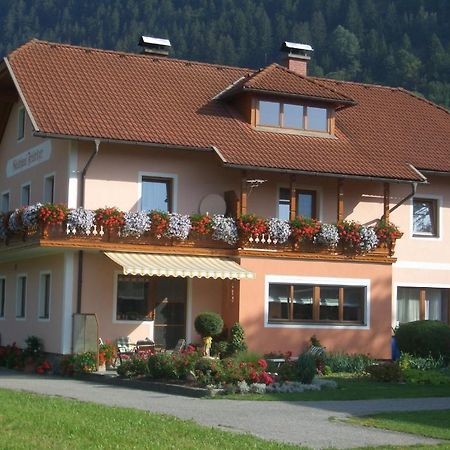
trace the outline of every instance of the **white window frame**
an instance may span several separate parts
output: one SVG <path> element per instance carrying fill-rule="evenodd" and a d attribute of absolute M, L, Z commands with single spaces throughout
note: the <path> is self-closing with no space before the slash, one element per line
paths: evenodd
<path fill-rule="evenodd" d="M 266 275 L 265 280 L 264 307 L 264 328 L 291 328 L 296 329 L 300 328 L 309 329 L 341 329 L 364 330 L 370 329 L 370 312 L 371 304 L 370 295 L 371 283 L 370 279 L 342 278 L 314 277 L 309 277 L 277 275 Z M 331 325 L 326 323 L 316 322 L 314 324 L 304 323 L 269 323 L 269 287 L 270 283 L 295 284 L 326 285 L 343 287 L 350 286 L 366 287 L 366 301 L 364 307 L 364 325 Z"/>
<path fill-rule="evenodd" d="M 39 276 L 39 295 L 38 308 L 37 315 L 38 321 L 45 322 L 50 321 L 51 313 L 52 286 L 52 273 L 49 269 L 44 271 L 40 271 Z M 48 317 L 42 317 L 42 313 L 45 308 L 43 308 L 45 299 L 45 286 L 43 282 L 43 276 L 49 275 L 49 288 L 48 311 Z"/>
<path fill-rule="evenodd" d="M 178 208 L 177 202 L 178 194 L 178 175 L 173 173 L 153 172 L 146 172 L 140 171 L 138 175 L 138 211 L 142 211 L 142 188 L 143 178 L 153 178 L 170 179 L 172 182 L 172 205 L 173 213 L 177 212 Z"/>
<path fill-rule="evenodd" d="M 17 115 L 17 119 L 16 136 L 17 142 L 22 142 L 25 138 L 26 117 L 26 113 L 25 106 L 21 105 L 18 109 Z M 19 135 L 19 131 L 22 126 L 23 132 L 22 136 Z"/>
<path fill-rule="evenodd" d="M 22 184 L 20 190 L 20 206 L 27 206 L 23 201 L 23 192 L 24 188 L 28 186 L 29 188 L 29 200 L 28 205 L 32 204 L 31 203 L 31 181 L 29 181 L 27 182 Z"/>
<path fill-rule="evenodd" d="M 444 226 L 442 206 L 443 204 L 443 197 L 439 195 L 424 193 L 418 193 L 411 199 L 410 206 L 410 238 L 416 240 L 435 241 L 439 241 L 443 240 L 444 234 Z M 437 222 L 436 224 L 437 228 L 437 233 L 435 236 L 430 234 L 422 233 L 414 233 L 414 199 L 419 199 L 435 201 L 436 202 L 437 212 L 436 210 Z"/>
<path fill-rule="evenodd" d="M 322 221 L 323 219 L 323 190 L 321 186 L 305 185 L 299 185 L 295 184 L 294 187 L 296 190 L 315 191 L 316 193 L 316 202 L 317 216 L 317 220 Z M 290 187 L 284 183 L 278 183 L 277 186 L 275 212 L 274 218 L 279 216 L 279 207 L 280 193 L 280 189 L 290 189 Z"/>
<path fill-rule="evenodd" d="M 43 181 L 43 194 L 42 198 L 44 203 L 54 203 L 55 201 L 55 191 L 56 179 L 54 171 L 53 173 L 45 174 Z M 47 180 L 51 178 L 53 178 L 53 186 L 52 197 L 54 197 L 49 202 L 46 198 L 46 192 Z"/>
<path fill-rule="evenodd" d="M 3 313 L 4 314 L 0 315 L 0 320 L 5 320 L 6 312 L 6 276 L 0 276 L 0 283 L 1 281 L 4 285 L 4 296 L 2 299 L 2 289 L 0 289 L 0 305 L 1 305 L 3 301 Z M 1 312 L 1 306 L 0 308 L 0 314 Z"/>
<path fill-rule="evenodd" d="M 11 194 L 9 190 L 5 191 L 4 190 L 1 194 L 1 205 L 0 205 L 2 209 L 0 212 L 4 212 L 5 213 L 11 210 Z M 8 196 L 8 207 L 6 211 L 3 211 L 3 201 L 6 195 Z"/>
<path fill-rule="evenodd" d="M 17 274 L 16 281 L 16 298 L 15 313 L 15 317 L 17 321 L 25 321 L 27 316 L 26 311 L 27 313 L 27 307 L 28 275 L 25 273 L 19 273 L 21 274 Z M 21 298 L 19 299 L 19 282 L 21 278 L 25 278 L 25 284 L 24 305 L 24 316 L 17 316 L 18 310 L 19 300 L 21 301 Z"/>

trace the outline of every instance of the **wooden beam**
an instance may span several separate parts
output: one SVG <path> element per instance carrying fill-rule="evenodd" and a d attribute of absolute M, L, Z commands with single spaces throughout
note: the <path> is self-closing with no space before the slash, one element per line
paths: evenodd
<path fill-rule="evenodd" d="M 241 184 L 241 188 L 240 209 L 240 215 L 244 215 L 247 214 L 247 189 L 248 185 L 247 180 L 247 172 L 243 171 L 242 175 Z"/>
<path fill-rule="evenodd" d="M 318 286 L 314 286 L 313 289 L 313 321 L 319 321 L 320 319 L 320 287 Z"/>
<path fill-rule="evenodd" d="M 421 288 L 419 292 L 419 320 L 425 320 L 425 308 L 426 292 L 425 288 Z"/>
<path fill-rule="evenodd" d="M 295 185 L 296 178 L 293 174 L 290 179 L 290 212 L 289 216 L 290 220 L 294 220 L 296 216 L 297 206 L 297 195 Z"/>
<path fill-rule="evenodd" d="M 344 218 L 344 197 L 343 180 L 339 179 L 337 183 L 337 220 L 338 222 L 343 220 Z"/>
<path fill-rule="evenodd" d="M 390 212 L 389 213 L 390 205 L 390 184 L 386 182 L 384 184 L 384 205 L 383 218 L 385 222 L 389 222 L 390 220 L 390 216 L 389 218 Z"/>

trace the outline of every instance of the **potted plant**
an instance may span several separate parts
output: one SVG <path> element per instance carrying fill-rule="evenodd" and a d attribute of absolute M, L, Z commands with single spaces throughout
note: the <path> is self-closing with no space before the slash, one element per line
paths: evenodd
<path fill-rule="evenodd" d="M 197 332 L 203 339 L 203 355 L 209 357 L 212 341 L 212 337 L 218 335 L 222 332 L 224 324 L 223 320 L 219 314 L 212 312 L 203 312 L 198 315 L 195 320 L 194 325 Z"/>
<path fill-rule="evenodd" d="M 377 221 L 376 225 L 374 226 L 374 230 L 378 238 L 379 244 L 381 246 L 389 249 L 389 254 L 392 255 L 394 250 L 396 240 L 400 238 L 403 234 L 396 225 L 388 221 L 382 219 Z"/>
<path fill-rule="evenodd" d="M 291 233 L 295 246 L 298 246 L 299 243 L 313 244 L 315 236 L 320 232 L 321 224 L 317 219 L 299 216 L 294 219 L 290 221 Z"/>
<path fill-rule="evenodd" d="M 191 226 L 191 232 L 199 236 L 210 236 L 213 231 L 213 226 L 212 219 L 209 215 L 205 214 L 206 215 L 198 214 L 193 214 L 190 216 Z"/>
<path fill-rule="evenodd" d="M 167 212 L 157 210 L 153 210 L 148 213 L 151 222 L 150 227 L 151 232 L 153 236 L 159 239 L 164 236 L 165 232 L 167 229 L 169 222 L 169 216 Z"/>
<path fill-rule="evenodd" d="M 103 356 L 104 361 L 106 365 L 106 369 L 110 369 L 114 366 L 114 362 L 116 358 L 117 353 L 117 349 L 116 345 L 112 343 L 109 339 L 106 339 L 104 343 L 100 344 L 99 349 L 99 355 L 102 354 Z"/>
<path fill-rule="evenodd" d="M 100 208 L 95 211 L 95 220 L 98 227 L 103 226 L 105 231 L 110 234 L 113 230 L 118 232 L 124 223 L 124 213 L 115 207 L 106 207 L 104 208 Z"/>
<path fill-rule="evenodd" d="M 257 238 L 262 234 L 267 232 L 267 226 L 264 219 L 258 217 L 254 214 L 244 214 L 237 219 L 236 223 L 239 234 L 241 239 L 246 240 L 250 238 Z"/>
<path fill-rule="evenodd" d="M 354 221 L 348 221 L 345 220 L 338 222 L 337 227 L 339 235 L 339 240 L 344 250 L 355 251 L 359 250 L 361 241 L 361 225 Z"/>
<path fill-rule="evenodd" d="M 39 209 L 38 220 L 42 227 L 42 232 L 43 236 L 47 236 L 49 224 L 50 225 L 62 224 L 66 219 L 68 210 L 64 205 L 58 204 L 47 203 L 42 205 Z"/>

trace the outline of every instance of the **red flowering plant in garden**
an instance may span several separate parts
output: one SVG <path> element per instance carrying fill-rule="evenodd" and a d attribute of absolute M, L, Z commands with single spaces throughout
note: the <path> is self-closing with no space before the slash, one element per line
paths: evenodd
<path fill-rule="evenodd" d="M 153 210 L 148 213 L 151 223 L 151 231 L 153 235 L 159 239 L 163 236 L 167 229 L 169 224 L 169 216 L 167 212 L 157 210 Z"/>
<path fill-rule="evenodd" d="M 196 233 L 199 235 L 211 235 L 213 230 L 213 225 L 212 218 L 208 215 L 196 214 L 190 215 L 191 225 L 191 232 Z"/>
<path fill-rule="evenodd" d="M 238 230 L 239 234 L 244 238 L 255 237 L 262 234 L 267 232 L 267 227 L 266 223 L 264 219 L 260 218 L 253 214 L 244 214 L 237 219 L 236 223 Z"/>
<path fill-rule="evenodd" d="M 41 364 L 36 367 L 36 373 L 41 374 L 45 374 L 51 371 L 52 367 L 48 360 L 44 360 Z"/>
<path fill-rule="evenodd" d="M 361 224 L 353 221 L 346 221 L 344 220 L 337 223 L 337 227 L 339 236 L 339 240 L 345 247 L 354 249 L 358 249 L 361 241 L 361 236 L 360 232 L 361 228 Z"/>
<path fill-rule="evenodd" d="M 374 228 L 380 243 L 392 244 L 397 239 L 403 235 L 397 226 L 387 221 L 383 220 L 378 220 Z"/>
<path fill-rule="evenodd" d="M 115 207 L 106 207 L 104 208 L 100 208 L 95 211 L 95 221 L 98 226 L 102 226 L 111 232 L 114 229 L 119 229 L 124 223 L 124 213 Z"/>
<path fill-rule="evenodd" d="M 321 226 L 320 222 L 316 219 L 312 218 L 308 218 L 301 216 L 299 216 L 294 219 L 290 221 L 291 230 L 291 234 L 295 242 L 303 242 L 307 241 L 312 243 L 315 235 L 320 232 Z"/>
<path fill-rule="evenodd" d="M 39 208 L 38 217 L 39 222 L 44 225 L 53 224 L 61 224 L 65 221 L 67 217 L 68 210 L 63 204 L 58 204 L 46 203 Z"/>

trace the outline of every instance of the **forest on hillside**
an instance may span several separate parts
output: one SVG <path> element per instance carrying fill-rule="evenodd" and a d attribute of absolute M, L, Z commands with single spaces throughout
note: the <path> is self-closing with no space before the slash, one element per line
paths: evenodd
<path fill-rule="evenodd" d="M 314 52 L 308 73 L 313 75 L 405 87 L 445 106 L 450 107 L 450 0 L 94 0 L 0 0 L 0 57 L 33 37 L 46 40 L 110 49 L 138 52 L 137 43 L 140 35 L 169 38 L 173 47 L 172 56 L 185 59 L 256 68 L 262 67 L 280 58 L 279 49 L 281 42 L 285 40 L 312 44 Z"/>

